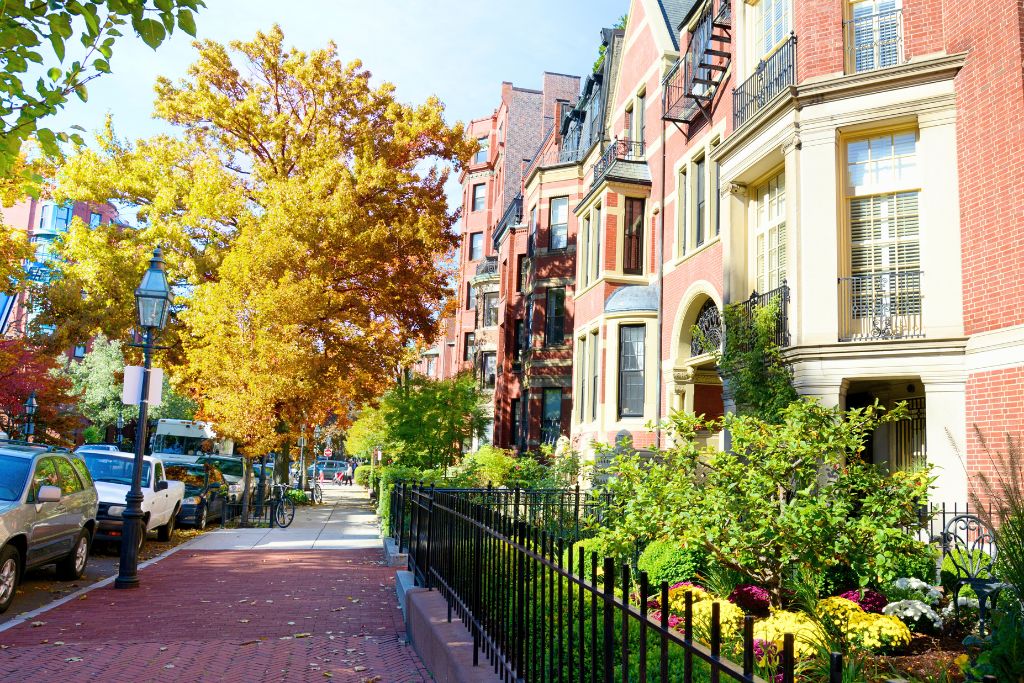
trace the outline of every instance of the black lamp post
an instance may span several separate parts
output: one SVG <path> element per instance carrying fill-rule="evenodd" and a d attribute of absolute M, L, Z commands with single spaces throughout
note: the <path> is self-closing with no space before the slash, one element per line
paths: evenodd
<path fill-rule="evenodd" d="M 34 433 L 35 421 L 35 415 L 38 409 L 38 403 L 36 397 L 36 392 L 34 389 L 30 394 L 24 405 L 25 417 L 25 421 L 23 429 L 23 436 L 29 441 Z"/>
<path fill-rule="evenodd" d="M 146 440 L 151 359 L 155 334 L 164 328 L 173 298 L 166 276 L 161 252 L 158 247 L 154 252 L 148 269 L 135 293 L 139 324 L 144 333 L 142 347 L 144 358 L 144 366 L 139 407 L 139 417 L 136 430 L 134 460 L 131 489 L 126 497 L 126 507 L 122 514 L 122 531 L 119 573 L 115 581 L 115 588 L 124 589 L 137 587 L 139 583 L 137 570 L 139 539 L 141 541 L 143 512 L 141 506 L 144 497 L 141 490 L 141 479 L 144 466 L 144 451 Z"/>

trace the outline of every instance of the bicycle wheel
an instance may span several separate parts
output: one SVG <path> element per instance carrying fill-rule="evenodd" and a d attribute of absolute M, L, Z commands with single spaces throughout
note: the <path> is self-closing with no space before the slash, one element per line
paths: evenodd
<path fill-rule="evenodd" d="M 318 483 L 313 486 L 312 494 L 313 502 L 316 504 L 323 504 L 323 491 L 320 485 Z"/>
<path fill-rule="evenodd" d="M 296 506 L 293 500 L 286 498 L 277 503 L 275 513 L 275 520 L 278 526 L 284 528 L 289 526 L 294 519 Z"/>

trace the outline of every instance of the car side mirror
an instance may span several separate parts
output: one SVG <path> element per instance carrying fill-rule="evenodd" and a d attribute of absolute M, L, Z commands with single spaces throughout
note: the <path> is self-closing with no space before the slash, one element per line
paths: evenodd
<path fill-rule="evenodd" d="M 62 495 L 61 489 L 59 487 L 50 485 L 45 485 L 40 488 L 36 497 L 36 502 L 40 503 L 55 502 L 53 503 L 60 502 Z"/>
<path fill-rule="evenodd" d="M 161 480 L 156 483 L 154 489 L 157 492 L 167 490 L 169 485 L 167 480 Z"/>

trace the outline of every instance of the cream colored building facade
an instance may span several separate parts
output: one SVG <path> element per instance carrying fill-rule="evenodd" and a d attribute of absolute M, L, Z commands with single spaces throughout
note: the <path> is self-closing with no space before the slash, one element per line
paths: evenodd
<path fill-rule="evenodd" d="M 963 455 L 966 440 L 965 387 L 967 376 L 963 315 L 954 77 L 963 63 L 963 55 L 936 55 L 887 69 L 800 83 L 729 137 L 714 154 L 720 165 L 727 301 L 745 300 L 752 290 L 765 291 L 786 281 L 790 289 L 789 320 L 792 342 L 786 353 L 798 392 L 832 406 L 855 407 L 877 400 L 887 406 L 906 400 L 912 414 L 908 420 L 878 430 L 868 450 L 873 462 L 889 468 L 907 468 L 926 461 L 934 466 L 937 478 L 933 501 L 962 502 L 968 498 Z"/>

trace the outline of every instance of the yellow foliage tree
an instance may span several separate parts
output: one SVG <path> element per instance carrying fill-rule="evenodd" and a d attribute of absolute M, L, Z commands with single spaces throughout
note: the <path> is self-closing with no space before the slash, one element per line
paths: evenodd
<path fill-rule="evenodd" d="M 157 243 L 163 246 L 170 276 L 180 285 L 179 305 L 168 333 L 176 348 L 170 358 L 205 417 L 214 421 L 221 432 L 247 443 L 252 453 L 278 446 L 300 422 L 315 423 L 381 392 L 407 357 L 410 345 L 431 338 L 436 331 L 436 311 L 448 293 L 446 274 L 438 265 L 457 245 L 443 190 L 449 164 L 462 164 L 473 149 L 461 125 L 445 124 L 442 104 L 433 98 L 416 107 L 399 102 L 390 83 L 374 87 L 361 63 L 341 64 L 334 45 L 308 53 L 284 47 L 284 34 L 276 27 L 248 42 L 196 42 L 199 57 L 182 82 L 158 81 L 155 114 L 181 127 L 183 134 L 129 143 L 116 138 L 109 122 L 97 150 L 81 149 L 59 173 L 58 195 L 87 200 L 114 199 L 137 208 L 138 229 L 72 227 L 61 249 L 64 260 L 55 290 L 46 300 L 39 324 L 58 324 L 57 345 L 101 329 L 110 336 L 125 335 L 131 323 L 131 294 L 145 265 L 145 252 Z"/>

